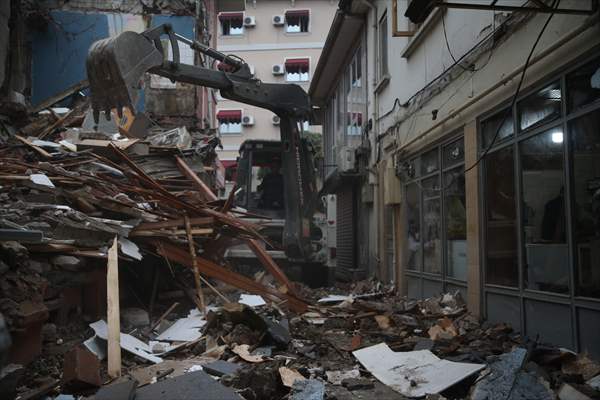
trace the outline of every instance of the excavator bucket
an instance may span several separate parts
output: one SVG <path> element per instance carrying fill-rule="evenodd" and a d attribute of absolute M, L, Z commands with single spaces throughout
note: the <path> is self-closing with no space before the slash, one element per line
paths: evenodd
<path fill-rule="evenodd" d="M 91 91 L 92 107 L 95 121 L 98 122 L 100 111 L 105 111 L 105 115 L 109 119 L 111 109 L 116 108 L 120 118 L 124 107 L 128 107 L 133 114 L 136 110 L 133 106 L 137 98 L 137 92 L 140 87 L 140 80 L 145 72 L 163 63 L 163 54 L 152 41 L 140 34 L 130 31 L 126 31 L 116 36 L 93 43 L 89 51 L 86 63 L 88 79 Z"/>

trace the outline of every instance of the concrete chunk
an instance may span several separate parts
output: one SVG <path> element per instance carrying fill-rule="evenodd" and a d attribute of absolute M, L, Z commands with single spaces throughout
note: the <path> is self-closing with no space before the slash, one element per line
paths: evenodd
<path fill-rule="evenodd" d="M 242 398 L 233 390 L 220 384 L 203 371 L 195 371 L 176 377 L 164 380 L 154 384 L 146 386 L 137 390 L 135 400 L 163 400 L 167 399 L 190 400 L 206 399 L 217 400 L 241 400 Z"/>

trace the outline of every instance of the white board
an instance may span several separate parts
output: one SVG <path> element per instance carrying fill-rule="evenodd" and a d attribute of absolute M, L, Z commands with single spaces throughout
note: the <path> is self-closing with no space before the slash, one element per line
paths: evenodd
<path fill-rule="evenodd" d="M 458 363 L 440 359 L 428 350 L 405 352 L 393 352 L 384 342 L 380 344 L 354 351 L 353 354 L 362 365 L 380 381 L 394 390 L 408 397 L 422 397 L 428 394 L 436 394 L 448 388 L 484 368 L 483 364 Z"/>

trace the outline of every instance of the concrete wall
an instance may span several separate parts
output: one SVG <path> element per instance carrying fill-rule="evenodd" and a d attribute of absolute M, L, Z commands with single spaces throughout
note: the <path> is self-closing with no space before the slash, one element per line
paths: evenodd
<path fill-rule="evenodd" d="M 283 64 L 286 58 L 309 58 L 311 75 L 316 66 L 338 2 L 327 0 L 258 0 L 246 2 L 245 15 L 256 17 L 256 27 L 244 28 L 244 34 L 239 36 L 223 36 L 218 28 L 217 48 L 221 51 L 242 57 L 247 63 L 254 67 L 257 78 L 265 82 L 285 83 L 285 76 L 275 76 L 271 73 L 273 64 Z M 239 145 L 246 139 L 280 139 L 279 127 L 272 123 L 272 112 L 231 101 L 220 99 L 216 109 L 241 109 L 247 115 L 254 116 L 255 126 L 243 126 L 241 135 L 228 134 L 221 137 L 225 149 L 219 153 L 221 159 L 235 160 L 238 154 Z M 284 27 L 272 25 L 272 15 L 284 15 L 287 9 L 310 9 L 310 24 L 308 33 L 286 33 Z M 298 82 L 307 91 L 310 82 Z M 319 127 L 311 127 L 310 131 L 320 131 Z"/>
<path fill-rule="evenodd" d="M 408 107 L 396 107 L 394 112 L 380 120 L 377 128 L 380 134 L 394 130 L 383 146 L 395 141 L 398 149 L 411 150 L 406 146 L 414 138 L 437 125 L 470 100 L 494 86 L 500 79 L 523 65 L 530 50 L 548 14 L 538 14 L 524 17 L 520 23 L 509 27 L 510 31 L 500 44 L 494 46 L 492 58 L 487 51 L 475 60 L 476 72 L 465 71 L 458 67 L 453 69 L 442 82 L 432 85 L 431 92 L 420 93 Z M 388 40 L 389 64 L 393 69 L 388 86 L 380 91 L 377 101 L 378 107 L 372 111 L 380 116 L 392 109 L 395 99 L 404 104 L 422 88 L 454 63 L 445 45 L 443 25 L 440 17 L 431 19 L 422 30 L 422 34 L 411 38 L 396 37 Z M 453 56 L 458 59 L 492 31 L 494 16 L 491 11 L 451 10 L 444 12 L 446 32 Z M 524 87 L 538 80 L 546 73 L 558 68 L 600 42 L 597 27 L 568 45 L 550 55 L 529 69 L 524 83 Z M 587 16 L 555 15 L 536 48 L 536 54 L 540 54 L 563 37 L 581 25 Z M 468 110 L 471 118 L 505 100 L 515 88 L 518 79 L 513 79 L 495 93 L 491 93 Z M 430 143 L 442 133 L 463 125 L 467 119 L 466 109 L 459 117 L 438 127 L 423 140 Z M 380 18 L 387 9 L 388 26 L 392 26 L 391 1 L 375 1 Z M 560 7 L 581 7 L 586 5 L 576 0 L 563 0 Z M 410 42 L 419 40 L 410 56 L 402 56 Z M 400 6 L 403 2 L 399 1 L 398 24 L 407 23 Z M 496 13 L 496 26 L 508 16 Z M 432 118 L 432 110 L 437 110 L 437 119 Z M 373 73 L 375 66 L 374 62 L 369 70 Z M 370 37 L 376 33 L 371 28 Z"/>

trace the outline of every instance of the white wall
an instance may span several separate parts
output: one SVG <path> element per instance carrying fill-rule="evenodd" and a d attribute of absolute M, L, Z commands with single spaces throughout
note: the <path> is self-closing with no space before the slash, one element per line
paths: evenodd
<path fill-rule="evenodd" d="M 495 48 L 488 63 L 489 52 L 485 52 L 475 61 L 478 72 L 455 70 L 449 84 L 427 102 L 417 102 L 407 107 L 398 107 L 388 116 L 380 120 L 376 127 L 379 135 L 391 130 L 383 142 L 383 146 L 395 144 L 400 149 L 414 138 L 434 127 L 468 102 L 490 88 L 513 71 L 522 66 L 548 14 L 537 14 L 526 23 L 521 23 L 516 31 L 504 42 Z M 442 22 L 439 18 L 428 26 L 429 32 L 419 38 L 389 37 L 388 42 L 390 81 L 377 97 L 370 91 L 372 116 L 384 114 L 391 109 L 397 97 L 402 105 L 428 83 L 453 63 L 445 42 Z M 458 59 L 492 30 L 494 13 L 490 11 L 448 9 L 444 14 L 447 36 L 453 56 Z M 576 57 L 600 42 L 600 29 L 597 25 L 528 69 L 523 88 Z M 410 146 L 406 150 L 411 151 L 453 130 L 499 103 L 508 99 L 516 87 L 518 76 L 508 83 L 446 123 L 434 130 L 423 140 Z M 580 26 L 588 16 L 555 15 L 537 46 L 535 54 L 539 54 L 554 43 Z M 373 37 L 376 33 L 372 26 L 373 18 L 369 13 L 369 38 L 370 50 L 369 65 L 370 81 L 375 82 L 373 73 L 376 69 Z M 378 0 L 373 2 L 380 17 L 387 9 L 388 31 L 392 32 L 392 0 Z M 407 20 L 404 16 L 404 0 L 398 0 L 398 18 L 400 31 L 406 27 Z M 588 3 L 578 0 L 562 0 L 561 7 L 582 7 Z M 406 57 L 401 56 L 409 42 L 421 39 L 410 56 Z M 506 17 L 496 12 L 496 26 Z M 438 110 L 436 121 L 432 117 L 432 110 Z"/>

